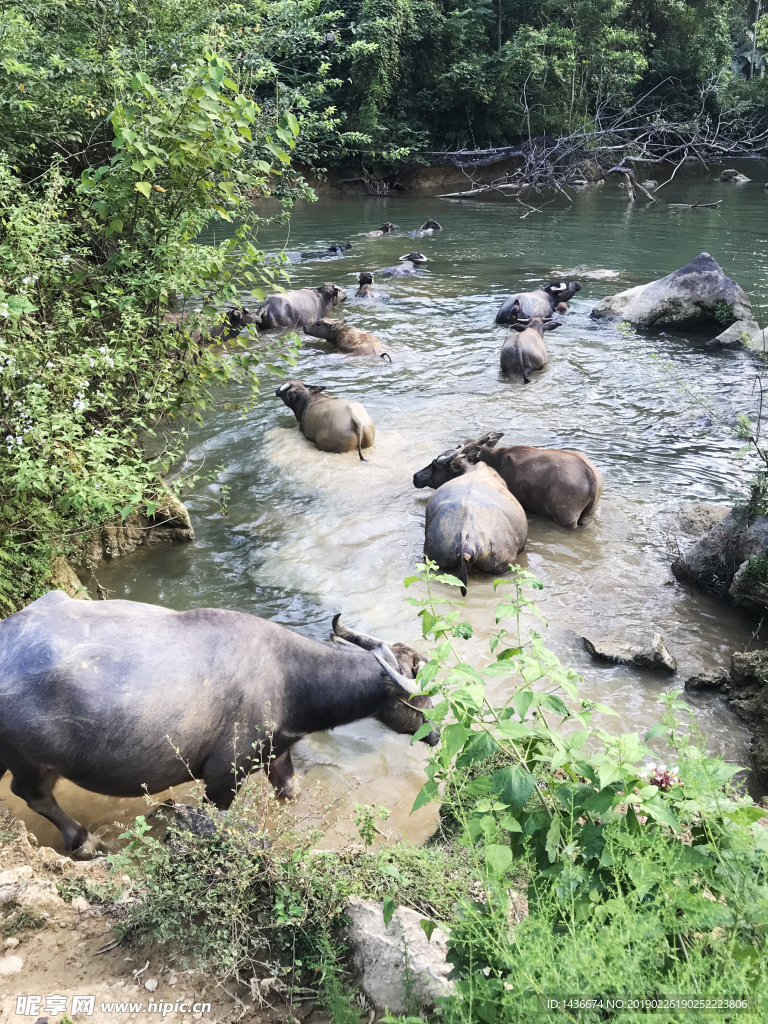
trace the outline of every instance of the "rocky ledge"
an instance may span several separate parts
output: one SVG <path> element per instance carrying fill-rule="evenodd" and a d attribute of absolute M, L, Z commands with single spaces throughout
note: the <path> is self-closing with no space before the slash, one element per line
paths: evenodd
<path fill-rule="evenodd" d="M 750 724 L 754 732 L 752 746 L 755 774 L 760 783 L 768 787 L 768 649 L 754 652 L 735 652 L 731 659 L 729 672 L 722 671 L 703 674 L 689 678 L 685 684 L 686 690 L 700 691 L 705 690 L 716 691 L 725 699 L 732 710 Z"/>

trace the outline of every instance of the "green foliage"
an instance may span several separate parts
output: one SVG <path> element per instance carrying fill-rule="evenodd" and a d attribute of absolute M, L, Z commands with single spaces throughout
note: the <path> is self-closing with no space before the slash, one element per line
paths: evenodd
<path fill-rule="evenodd" d="M 645 735 L 612 735 L 591 722 L 595 713 L 612 714 L 611 710 L 578 697 L 578 677 L 548 650 L 535 629 L 524 637 L 521 619 L 537 612 L 524 589 L 541 585 L 530 573 L 512 566 L 512 580 L 495 580 L 495 587 L 506 594 L 495 610 L 499 628 L 489 644 L 496 659 L 479 668 L 464 662 L 453 638 L 458 603 L 436 595 L 437 567 L 426 561 L 405 584 L 423 583 L 425 596 L 411 599 L 436 647 L 418 675 L 423 689 L 439 699 L 432 716 L 442 724 L 441 744 L 429 758 L 426 783 L 416 803 L 435 798 L 442 783 L 452 792 L 451 811 L 483 887 L 482 898 L 463 901 L 449 942 L 458 994 L 444 1003 L 446 1021 L 522 1021 L 539 1019 L 535 997 L 547 994 L 657 996 L 687 991 L 767 997 L 765 932 L 768 921 L 768 831 L 754 823 L 766 815 L 734 787 L 739 768 L 706 755 L 689 721 L 690 707 L 673 693 L 663 696 L 663 719 Z M 513 928 L 507 888 L 522 862 L 529 873 L 529 919 Z M 677 762 L 673 768 L 646 762 L 653 754 L 646 744 L 663 738 Z M 486 687 L 504 679 L 504 697 L 493 700 Z M 578 1016 L 580 1020 L 614 1019 L 602 1011 Z"/>
<path fill-rule="evenodd" d="M 733 305 L 724 301 L 719 301 L 715 307 L 715 318 L 717 322 L 725 326 L 729 325 L 734 322 L 735 317 Z"/>
<path fill-rule="evenodd" d="M 0 934 L 6 937 L 11 937 L 22 931 L 29 930 L 38 930 L 46 926 L 47 919 L 44 915 L 38 915 L 31 907 L 22 907 L 8 916 L 0 926 Z"/>
<path fill-rule="evenodd" d="M 376 817 L 383 822 L 388 818 L 389 812 L 388 808 L 371 805 L 355 804 L 355 822 L 358 832 L 366 847 L 371 846 L 374 842 L 379 830 L 375 823 Z"/>

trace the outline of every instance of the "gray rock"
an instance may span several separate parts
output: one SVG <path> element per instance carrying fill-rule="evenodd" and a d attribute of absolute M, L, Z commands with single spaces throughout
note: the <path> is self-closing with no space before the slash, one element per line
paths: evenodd
<path fill-rule="evenodd" d="M 750 337 L 758 329 L 747 294 L 737 283 L 725 275 L 718 263 L 707 253 L 702 253 L 687 265 L 664 278 L 606 297 L 592 311 L 591 318 L 627 321 L 638 327 L 673 327 L 681 329 L 708 330 L 718 326 L 719 322 L 716 315 L 718 305 L 724 303 L 732 306 L 734 319 Z M 717 335 L 723 337 L 724 331 Z"/>
<path fill-rule="evenodd" d="M 387 928 L 384 923 L 382 904 L 351 897 L 345 911 L 350 921 L 346 934 L 361 989 L 378 1010 L 388 1008 L 390 1012 L 405 1013 L 433 1007 L 436 999 L 452 993 L 453 985 L 447 978 L 451 968 L 447 961 L 447 934 L 437 926 L 429 941 L 420 925 L 421 915 L 407 908 L 398 907 Z M 408 978 L 404 969 L 404 947 L 407 951 Z"/>
<path fill-rule="evenodd" d="M 720 690 L 730 682 L 730 675 L 723 669 L 701 673 L 688 678 L 684 683 L 685 690 L 689 691 Z"/>
<path fill-rule="evenodd" d="M 768 786 L 768 649 L 751 652 L 735 652 L 731 659 L 730 674 L 733 685 L 731 692 L 727 699 L 732 710 L 750 724 L 753 730 L 752 752 L 756 777 L 764 786 Z"/>
<path fill-rule="evenodd" d="M 23 959 L 15 955 L 7 955 L 0 959 L 0 976 L 7 976 L 19 973 L 23 967 Z"/>
<path fill-rule="evenodd" d="M 692 503 L 681 506 L 678 515 L 678 523 L 681 530 L 688 535 L 698 537 L 724 519 L 731 510 L 726 506 L 704 503 Z"/>
<path fill-rule="evenodd" d="M 751 180 L 734 168 L 724 169 L 717 179 L 722 182 L 733 183 L 743 183 L 748 182 Z"/>
<path fill-rule="evenodd" d="M 655 669 L 673 673 L 677 671 L 677 660 L 669 653 L 661 634 L 655 632 L 647 645 L 633 644 L 621 639 L 610 639 L 599 641 L 594 641 L 586 637 L 582 638 L 585 649 L 593 659 L 616 664 Z"/>
<path fill-rule="evenodd" d="M 736 506 L 728 515 L 709 529 L 673 561 L 672 570 L 678 578 L 690 579 L 721 595 L 727 594 L 735 604 L 761 616 L 768 608 L 768 516 L 757 516 L 750 521 L 746 506 Z"/>

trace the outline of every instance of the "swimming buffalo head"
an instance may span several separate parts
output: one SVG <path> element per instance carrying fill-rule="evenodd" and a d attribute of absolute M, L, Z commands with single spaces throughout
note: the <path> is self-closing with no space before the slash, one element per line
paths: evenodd
<path fill-rule="evenodd" d="M 285 382 L 277 388 L 275 393 L 294 413 L 299 424 L 308 403 L 313 395 L 319 394 L 325 390 L 325 386 L 306 385 L 299 381 L 291 380 Z"/>
<path fill-rule="evenodd" d="M 337 254 L 344 251 L 351 249 L 352 243 L 346 240 L 345 242 L 333 244 L 328 247 L 327 251 L 332 254 Z"/>
<path fill-rule="evenodd" d="M 370 284 L 374 283 L 373 275 L 369 272 L 361 272 L 358 276 L 358 285 Z"/>
<path fill-rule="evenodd" d="M 443 230 L 441 226 L 435 219 L 429 219 L 423 223 L 420 230 L 424 231 L 427 230 L 434 231 L 438 231 Z"/>
<path fill-rule="evenodd" d="M 334 328 L 341 327 L 341 322 L 337 320 L 332 320 L 328 318 L 324 318 L 304 327 L 304 334 L 314 337 L 328 340 L 334 332 Z"/>
<path fill-rule="evenodd" d="M 411 253 L 404 255 L 399 258 L 400 262 L 408 261 L 416 265 L 420 265 L 428 261 L 426 256 L 419 252 L 411 252 Z"/>
<path fill-rule="evenodd" d="M 413 483 L 416 488 L 429 487 L 435 489 L 452 479 L 463 474 L 470 463 L 475 460 L 475 455 L 484 446 L 493 447 L 504 434 L 500 432 L 491 432 L 477 439 L 470 439 L 442 453 L 427 466 L 413 475 Z"/>
<path fill-rule="evenodd" d="M 577 282 L 569 282 L 561 281 L 559 282 L 552 282 L 542 290 L 549 295 L 554 308 L 555 305 L 562 302 L 568 302 L 577 292 L 581 291 L 581 285 Z"/>
<path fill-rule="evenodd" d="M 353 646 L 371 652 L 379 663 L 389 680 L 385 698 L 374 716 L 385 725 L 397 733 L 413 735 L 429 720 L 424 713 L 434 707 L 431 698 L 418 692 L 414 682 L 417 672 L 426 659 L 407 645 L 399 643 L 391 644 L 351 629 L 341 623 L 340 614 L 333 617 L 334 642 L 345 647 Z M 434 728 L 421 740 L 432 746 L 439 744 L 439 730 Z"/>
<path fill-rule="evenodd" d="M 334 306 L 347 300 L 347 293 L 331 282 L 326 282 L 318 290 L 322 298 L 327 302 L 329 306 Z"/>
<path fill-rule="evenodd" d="M 521 333 L 529 329 L 533 330 L 543 338 L 544 331 L 550 331 L 563 326 L 562 321 L 538 317 L 534 317 L 526 320 L 518 320 L 517 322 L 510 324 L 510 330 Z"/>

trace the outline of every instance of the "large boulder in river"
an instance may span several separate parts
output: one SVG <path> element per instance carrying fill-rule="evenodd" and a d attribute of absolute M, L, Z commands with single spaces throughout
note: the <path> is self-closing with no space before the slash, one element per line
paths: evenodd
<path fill-rule="evenodd" d="M 732 655 L 730 669 L 730 692 L 727 698 L 730 708 L 751 725 L 753 729 L 752 753 L 757 778 L 764 786 L 768 786 L 768 650 L 748 652 L 737 652 Z"/>
<path fill-rule="evenodd" d="M 761 617 L 768 608 L 768 516 L 750 514 L 748 506 L 736 506 L 730 513 L 705 532 L 673 561 L 672 570 L 680 578 L 694 580 L 707 589 L 730 597 L 734 603 Z"/>
<path fill-rule="evenodd" d="M 726 331 L 721 332 L 716 340 L 729 344 L 738 343 L 743 332 L 751 336 L 759 330 L 747 295 L 737 283 L 727 276 L 717 262 L 707 253 L 702 253 L 687 265 L 661 279 L 606 297 L 591 311 L 592 318 L 627 321 L 635 327 L 648 328 L 670 327 L 680 329 L 703 331 L 722 328 L 726 314 L 731 322 Z"/>

